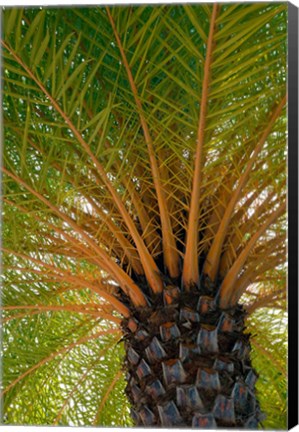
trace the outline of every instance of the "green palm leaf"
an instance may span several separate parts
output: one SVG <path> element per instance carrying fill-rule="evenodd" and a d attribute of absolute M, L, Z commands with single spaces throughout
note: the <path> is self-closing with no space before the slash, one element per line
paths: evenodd
<path fill-rule="evenodd" d="M 73 8 L 4 8 L 3 13 L 3 117 L 4 121 L 3 186 L 3 419 L 4 423 L 125 426 L 132 424 L 124 391 L 125 383 L 122 365 L 125 352 L 121 334 L 137 309 L 156 306 L 171 286 L 183 287 L 186 293 L 202 286 L 216 288 L 221 309 L 231 310 L 240 301 L 248 310 L 247 330 L 252 333 L 252 360 L 260 376 L 257 389 L 261 405 L 268 415 L 262 426 L 269 428 L 285 428 L 286 408 L 285 259 L 286 133 L 286 32 L 287 12 L 286 3 L 218 4 Z"/>

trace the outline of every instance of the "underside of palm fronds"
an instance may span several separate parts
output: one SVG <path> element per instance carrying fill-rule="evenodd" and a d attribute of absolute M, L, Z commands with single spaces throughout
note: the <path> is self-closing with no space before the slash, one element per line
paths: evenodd
<path fill-rule="evenodd" d="M 214 4 L 71 8 L 4 8 L 2 33 L 4 146 L 3 165 L 3 278 L 4 357 L 3 392 L 4 421 L 49 424 L 128 424 L 128 413 L 123 411 L 121 360 L 110 366 L 114 351 L 120 359 L 120 341 L 124 341 L 127 394 L 132 407 L 133 420 L 137 425 L 256 428 L 262 417 L 254 386 L 258 373 L 266 381 L 267 372 L 252 368 L 250 353 L 252 346 L 256 365 L 264 365 L 267 358 L 272 360 L 271 385 L 275 386 L 282 407 L 285 380 L 281 373 L 281 348 L 248 331 L 245 326 L 255 326 L 258 310 L 272 312 L 283 324 L 285 304 L 286 110 L 286 3 Z M 29 414 L 20 402 L 28 393 L 37 394 L 43 388 L 41 399 Z M 109 407 L 109 398 L 119 399 L 115 413 Z M 75 374 L 64 374 L 67 365 L 72 365 Z M 24 332 L 28 335 L 23 349 L 19 349 Z M 283 336 L 272 336 L 284 346 Z M 42 386 L 43 379 L 50 383 L 50 390 Z M 89 383 L 97 380 L 94 394 Z M 278 404 L 275 400 L 272 411 L 278 413 Z"/>

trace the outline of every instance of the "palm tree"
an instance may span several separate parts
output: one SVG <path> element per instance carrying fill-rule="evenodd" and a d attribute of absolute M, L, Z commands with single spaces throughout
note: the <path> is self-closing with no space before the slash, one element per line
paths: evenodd
<path fill-rule="evenodd" d="M 268 426 L 280 427 L 285 407 L 285 346 L 284 329 L 285 290 L 286 44 L 286 3 L 215 4 L 73 8 L 5 8 L 2 46 L 4 82 L 3 109 L 5 136 L 3 163 L 3 278 L 3 420 L 8 423 L 129 425 L 127 395 L 135 425 L 256 428 L 262 419 L 260 404 L 269 404 Z M 255 385 L 259 374 L 260 390 L 258 403 Z M 122 367 L 127 374 L 124 385 Z"/>

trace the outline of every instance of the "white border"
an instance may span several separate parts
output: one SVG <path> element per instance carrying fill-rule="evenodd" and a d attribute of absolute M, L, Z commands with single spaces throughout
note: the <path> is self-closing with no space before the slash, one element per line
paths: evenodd
<path fill-rule="evenodd" d="M 130 4 L 160 4 L 171 3 L 176 4 L 184 3 L 187 1 L 177 0 L 122 0 L 88 0 L 85 2 L 81 0 L 66 0 L 62 1 L 54 0 L 18 0 L 14 1 L 4 0 L 0 1 L 0 6 L 39 6 L 43 5 L 44 6 L 89 6 L 94 5 L 101 6 L 99 5 Z M 188 0 L 187 3 L 213 3 L 215 0 Z M 220 0 L 221 3 L 228 3 L 237 2 L 237 0 Z M 294 0 L 290 2 L 299 8 L 299 0 Z M 268 0 L 252 0 L 248 3 L 263 2 Z M 280 3 L 285 1 L 283 0 L 269 0 L 272 2 Z"/>
<path fill-rule="evenodd" d="M 7 6 L 11 7 L 14 6 L 54 6 L 58 7 L 63 6 L 98 6 L 106 4 L 110 5 L 119 4 L 162 4 L 169 3 L 176 4 L 185 3 L 185 0 L 132 0 L 128 1 L 124 0 L 89 0 L 85 2 L 81 0 L 65 0 L 60 2 L 56 0 L 30 0 L 32 1 L 24 0 L 12 1 L 7 0 L 3 1 L 0 0 L 0 7 Z M 43 426 L 16 426 L 0 425 L 0 431 L 6 432 L 48 432 L 65 431 L 68 429 L 74 430 L 74 432 L 87 432 L 87 428 L 92 432 L 105 431 L 110 432 L 122 432 L 127 429 L 131 429 L 135 432 L 143 432 L 147 429 L 139 428 L 127 428 L 81 427 L 71 427 L 67 426 L 63 427 Z M 187 3 L 213 3 L 215 0 L 188 0 Z M 237 0 L 220 0 L 221 3 L 229 3 L 239 1 Z M 290 2 L 299 8 L 299 0 L 293 0 Z M 159 432 L 164 429 L 158 428 L 160 429 L 151 428 L 150 431 Z M 169 432 L 181 431 L 181 429 L 177 429 L 171 428 Z M 293 431 L 299 432 L 299 425 L 291 430 Z M 285 0 L 269 0 L 272 2 L 276 2 L 280 3 Z M 268 0 L 255 0 L 250 2 L 264 2 Z M 232 432 L 233 430 L 237 432 L 237 429 L 231 429 L 226 432 Z M 184 431 L 194 431 L 194 429 L 184 429 Z M 223 432 L 227 430 L 222 429 Z M 278 429 L 277 432 L 281 432 Z"/>

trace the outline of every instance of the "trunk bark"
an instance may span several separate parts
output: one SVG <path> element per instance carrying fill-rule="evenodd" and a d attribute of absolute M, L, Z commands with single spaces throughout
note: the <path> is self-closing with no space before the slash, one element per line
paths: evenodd
<path fill-rule="evenodd" d="M 162 295 L 157 295 L 151 302 L 150 306 L 134 310 L 130 319 L 124 320 L 122 324 L 126 351 L 125 366 L 127 373 L 127 383 L 126 392 L 132 407 L 131 413 L 136 426 L 217 428 L 218 427 L 256 429 L 262 417 L 255 393 L 255 383 L 258 375 L 251 366 L 250 355 L 250 335 L 244 333 L 245 310 L 239 305 L 229 310 L 221 310 L 208 287 L 194 288 L 187 292 L 183 292 L 176 286 L 168 286 Z"/>

